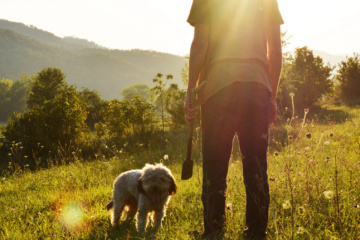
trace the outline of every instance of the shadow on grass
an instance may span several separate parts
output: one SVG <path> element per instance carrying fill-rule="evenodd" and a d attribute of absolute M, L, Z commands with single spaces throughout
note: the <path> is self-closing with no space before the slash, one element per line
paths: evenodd
<path fill-rule="evenodd" d="M 104 229 L 106 226 L 103 226 L 103 228 L 97 229 L 93 229 L 91 233 L 88 235 L 87 239 L 95 240 L 96 239 L 103 239 L 134 240 L 144 240 L 144 239 L 148 240 L 156 239 L 156 232 L 157 232 L 154 228 L 150 227 L 148 227 L 144 234 L 141 234 L 137 233 L 136 225 L 135 224 L 135 220 L 131 221 L 133 222 L 121 222 L 117 228 L 114 228 L 110 226 L 109 227 L 110 223 L 109 221 L 109 225 L 106 224 L 108 228 L 106 230 Z"/>
<path fill-rule="evenodd" d="M 312 110 L 313 113 L 309 112 L 309 119 L 314 120 L 319 123 L 322 124 L 326 124 L 333 123 L 338 124 L 343 123 L 353 118 L 352 114 L 351 114 L 345 110 L 340 108 L 317 108 Z"/>

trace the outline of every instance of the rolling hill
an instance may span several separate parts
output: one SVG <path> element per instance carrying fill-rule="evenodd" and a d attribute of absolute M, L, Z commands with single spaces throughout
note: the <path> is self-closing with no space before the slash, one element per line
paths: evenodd
<path fill-rule="evenodd" d="M 151 86 L 153 77 L 159 72 L 166 74 L 173 74 L 175 82 L 182 85 L 180 72 L 184 66 L 186 59 L 183 57 L 170 54 L 151 51 L 139 50 L 119 50 L 107 49 L 87 40 L 70 37 L 60 38 L 51 33 L 20 23 L 16 23 L 5 20 L 0 20 L 0 78 L 8 78 L 16 81 L 24 72 L 30 75 L 35 74 L 47 67 L 56 67 L 61 69 L 66 75 L 67 83 L 74 84 L 79 88 L 85 87 L 91 89 L 96 89 L 104 99 L 121 98 L 120 91 L 124 88 L 136 83 L 145 83 Z"/>

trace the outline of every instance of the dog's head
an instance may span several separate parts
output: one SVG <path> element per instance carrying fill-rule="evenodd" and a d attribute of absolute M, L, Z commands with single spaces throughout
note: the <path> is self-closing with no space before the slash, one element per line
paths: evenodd
<path fill-rule="evenodd" d="M 176 193 L 177 187 L 175 179 L 172 175 L 170 170 L 163 165 L 159 164 L 154 165 L 146 164 L 143 169 L 143 173 L 138 180 L 138 191 L 151 197 L 152 201 L 155 205 L 160 204 L 161 200 L 168 196 Z"/>

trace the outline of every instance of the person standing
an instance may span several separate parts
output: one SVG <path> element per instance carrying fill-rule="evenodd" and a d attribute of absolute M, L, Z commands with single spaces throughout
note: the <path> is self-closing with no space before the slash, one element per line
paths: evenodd
<path fill-rule="evenodd" d="M 267 169 L 268 126 L 275 120 L 277 111 L 276 100 L 276 93 L 281 71 L 282 63 L 281 33 L 280 26 L 284 23 L 276 0 L 194 0 L 187 20 L 194 28 L 194 36 L 190 50 L 189 65 L 189 76 L 188 89 L 184 107 L 186 123 L 190 125 L 197 117 L 198 107 L 191 107 L 191 97 L 190 90 L 203 81 L 208 81 L 205 87 L 198 95 L 198 100 L 201 105 L 201 113 L 203 168 L 202 202 L 204 209 L 204 231 L 203 238 L 208 239 L 221 239 L 224 232 L 225 218 L 226 180 L 234 135 L 238 136 L 242 156 L 244 182 L 246 190 L 246 222 L 247 228 L 244 232 L 244 237 L 248 239 L 265 239 L 268 220 L 268 212 L 270 200 Z"/>

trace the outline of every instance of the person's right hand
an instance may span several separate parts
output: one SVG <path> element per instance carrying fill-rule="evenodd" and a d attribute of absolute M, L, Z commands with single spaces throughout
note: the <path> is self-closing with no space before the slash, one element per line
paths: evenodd
<path fill-rule="evenodd" d="M 196 120 L 198 111 L 198 107 L 191 108 L 191 95 L 188 91 L 187 93 L 184 106 L 185 116 L 185 120 L 188 125 L 190 125 Z"/>
<path fill-rule="evenodd" d="M 275 121 L 277 114 L 277 106 L 276 101 L 272 101 L 270 106 L 270 110 L 269 123 L 273 123 Z"/>

